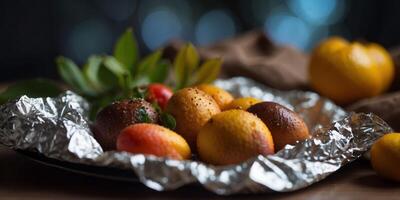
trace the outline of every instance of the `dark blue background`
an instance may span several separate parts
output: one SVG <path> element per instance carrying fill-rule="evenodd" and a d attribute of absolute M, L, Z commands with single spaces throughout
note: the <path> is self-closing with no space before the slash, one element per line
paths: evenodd
<path fill-rule="evenodd" d="M 279 43 L 293 45 L 308 52 L 320 40 L 330 35 L 340 35 L 349 39 L 362 39 L 380 43 L 389 48 L 397 46 L 400 42 L 400 1 L 392 0 L 369 1 L 364 0 L 350 1 L 337 0 L 321 1 L 293 0 L 282 1 L 262 0 L 232 0 L 216 1 L 206 0 L 192 1 L 176 0 L 164 1 L 160 0 L 140 1 L 118 0 L 88 0 L 84 1 L 72 0 L 53 1 L 49 0 L 2 0 L 0 6 L 0 82 L 40 76 L 58 79 L 53 59 L 58 55 L 65 55 L 82 64 L 87 56 L 93 53 L 111 53 L 114 39 L 129 26 L 133 27 L 142 53 L 145 54 L 151 50 L 158 47 L 171 38 L 181 38 L 189 40 L 198 45 L 206 45 L 215 41 L 256 28 L 261 28 Z"/>

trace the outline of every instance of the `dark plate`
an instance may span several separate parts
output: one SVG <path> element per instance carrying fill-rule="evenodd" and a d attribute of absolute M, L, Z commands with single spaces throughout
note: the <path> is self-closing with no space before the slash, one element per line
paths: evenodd
<path fill-rule="evenodd" d="M 67 162 L 49 158 L 37 153 L 19 150 L 17 152 L 35 161 L 48 166 L 54 167 L 65 170 L 85 175 L 97 177 L 114 180 L 134 182 L 138 182 L 138 178 L 136 176 L 133 171 L 118 169 L 117 168 L 105 167 L 93 166 L 81 164 Z"/>

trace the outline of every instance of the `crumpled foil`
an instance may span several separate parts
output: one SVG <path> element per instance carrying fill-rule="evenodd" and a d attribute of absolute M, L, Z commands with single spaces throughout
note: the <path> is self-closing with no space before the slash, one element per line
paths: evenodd
<path fill-rule="evenodd" d="M 383 120 L 372 114 L 366 114 L 348 113 L 328 100 L 310 92 L 294 91 L 284 92 L 270 89 L 249 79 L 239 77 L 226 80 L 218 80 L 215 84 L 238 96 L 251 96 L 280 103 L 297 112 L 303 117 L 312 132 L 313 138 L 292 145 L 288 145 L 276 154 L 268 156 L 259 156 L 237 165 L 225 166 L 216 166 L 208 165 L 199 161 L 179 161 L 151 156 L 135 155 L 124 152 L 104 152 L 99 144 L 92 135 L 87 117 L 88 103 L 81 97 L 69 91 L 56 98 L 30 98 L 23 96 L 0 107 L 0 143 L 14 149 L 37 152 L 47 157 L 70 162 L 90 165 L 114 167 L 133 171 L 142 183 L 155 190 L 172 190 L 188 184 L 198 182 L 207 189 L 221 195 L 226 195 L 238 193 L 281 192 L 287 192 L 306 187 L 323 179 L 344 165 L 362 156 L 381 135 L 393 131 Z"/>

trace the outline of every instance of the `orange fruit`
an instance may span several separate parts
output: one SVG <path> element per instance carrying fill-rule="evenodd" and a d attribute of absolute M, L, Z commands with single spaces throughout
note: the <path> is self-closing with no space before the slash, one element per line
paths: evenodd
<path fill-rule="evenodd" d="M 214 115 L 220 112 L 220 108 L 213 98 L 204 92 L 198 89 L 194 88 L 185 88 L 178 91 L 169 99 L 166 110 L 166 111 L 176 118 L 176 126 L 175 131 L 182 136 L 189 144 L 192 148 L 196 148 L 196 140 L 198 132 L 203 125 Z"/>
<path fill-rule="evenodd" d="M 195 87 L 210 95 L 213 99 L 214 99 L 221 109 L 222 109 L 226 106 L 231 102 L 232 102 L 234 98 L 233 97 L 230 93 L 220 88 L 213 85 L 207 84 L 202 84 Z"/>
<path fill-rule="evenodd" d="M 126 151 L 131 153 L 140 154 L 144 154 L 153 155 L 161 157 L 167 157 L 178 160 L 189 159 L 191 155 L 191 152 L 189 146 L 186 142 L 181 136 L 174 132 L 168 129 L 156 124 L 139 123 L 139 124 L 132 125 L 122 130 L 120 134 L 117 139 L 117 151 Z"/>
<path fill-rule="evenodd" d="M 271 133 L 265 124 L 261 120 L 251 113 L 241 110 L 234 110 L 236 109 L 222 112 L 213 116 L 201 129 L 199 132 L 197 140 L 197 150 L 202 161 L 216 165 L 236 164 L 258 155 L 268 155 L 274 153 L 274 145 Z"/>
<path fill-rule="evenodd" d="M 246 110 L 251 106 L 260 102 L 262 102 L 262 100 L 256 98 L 250 97 L 241 97 L 243 98 L 238 98 L 233 100 L 232 102 L 225 106 L 223 110 L 237 109 Z"/>
<path fill-rule="evenodd" d="M 388 179 L 396 181 L 400 181 L 400 133 L 391 133 L 383 136 L 377 141 L 375 143 L 372 147 L 371 152 L 371 163 L 375 171 L 380 175 Z"/>
<path fill-rule="evenodd" d="M 309 77 L 311 86 L 318 92 L 327 97 L 340 104 L 347 104 L 363 98 L 375 96 L 383 92 L 389 86 L 392 81 L 394 72 L 393 62 L 385 49 L 376 44 L 364 44 L 357 42 L 349 42 L 341 38 L 334 37 L 326 40 L 319 44 L 313 51 L 309 65 Z"/>
<path fill-rule="evenodd" d="M 382 89 L 384 92 L 387 88 L 388 89 L 394 78 L 394 64 L 392 58 L 388 52 L 380 45 L 375 43 L 371 43 L 366 45 L 369 55 L 374 58 L 381 73 L 382 77 Z"/>

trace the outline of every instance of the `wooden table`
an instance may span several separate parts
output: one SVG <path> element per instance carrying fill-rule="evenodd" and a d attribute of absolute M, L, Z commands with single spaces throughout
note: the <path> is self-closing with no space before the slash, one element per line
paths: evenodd
<path fill-rule="evenodd" d="M 58 200 L 69 199 L 158 199 L 221 199 L 226 197 L 218 196 L 204 189 L 199 185 L 194 185 L 186 186 L 175 191 L 161 192 L 157 192 L 150 189 L 139 183 L 120 182 L 85 176 L 39 164 L 0 145 L 0 199 L 54 199 Z M 360 160 L 346 166 L 326 179 L 307 188 L 291 193 L 286 193 L 238 195 L 230 196 L 231 198 L 242 199 L 295 199 L 299 200 L 322 199 L 361 199 L 365 200 L 370 199 L 400 199 L 400 184 L 387 181 L 378 177 L 372 169 L 368 161 Z M 4 89 L 4 85 L 0 85 L 0 90 Z"/>
<path fill-rule="evenodd" d="M 0 146 L 0 199 L 54 199 L 58 200 L 69 199 L 157 199 L 221 199 L 226 197 L 218 196 L 205 190 L 199 185 L 194 185 L 186 186 L 175 191 L 161 192 L 157 192 L 147 188 L 143 185 L 139 183 L 120 182 L 85 176 L 39 164 L 4 147 Z M 238 195 L 231 196 L 231 198 L 242 199 L 296 199 L 300 200 L 321 199 L 361 199 L 365 200 L 370 199 L 400 199 L 400 184 L 390 182 L 383 180 L 375 174 L 367 161 L 360 160 L 349 165 L 343 168 L 326 179 L 307 188 L 299 191 L 288 193 Z"/>

